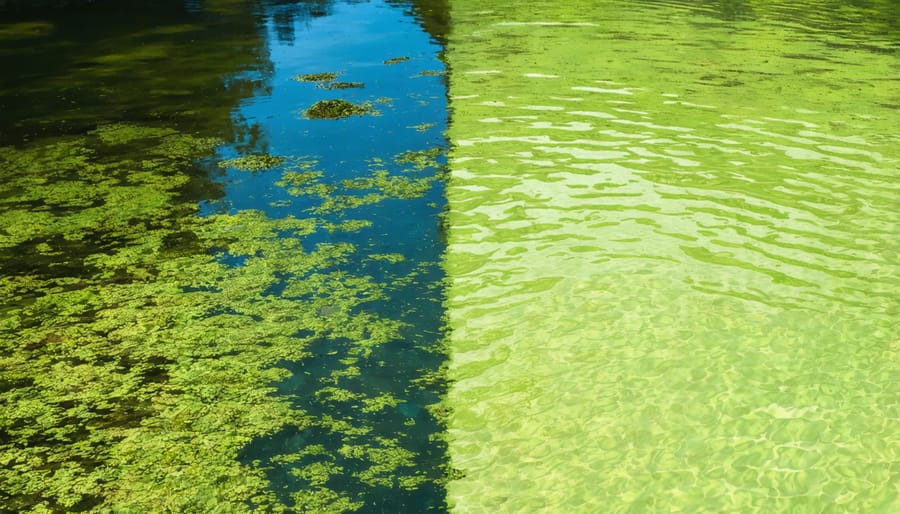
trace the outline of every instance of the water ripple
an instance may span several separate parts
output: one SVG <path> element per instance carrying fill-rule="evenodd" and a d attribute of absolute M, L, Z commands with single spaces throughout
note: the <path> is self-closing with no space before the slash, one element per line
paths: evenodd
<path fill-rule="evenodd" d="M 863 18 L 834 22 L 825 14 L 781 4 L 722 2 L 747 7 L 728 12 L 681 1 L 639 2 L 534 2 L 526 14 L 510 0 L 494 2 L 492 13 L 476 12 L 476 1 L 455 1 L 456 32 L 450 47 L 452 107 L 448 275 L 451 279 L 447 319 L 452 330 L 451 455 L 467 476 L 451 483 L 450 496 L 460 512 L 670 511 L 817 511 L 836 502 L 845 510 L 863 512 L 884 503 L 893 463 L 899 462 L 896 389 L 891 378 L 899 373 L 896 316 L 900 313 L 898 143 L 896 105 L 900 96 L 898 68 L 888 43 L 859 29 Z"/>

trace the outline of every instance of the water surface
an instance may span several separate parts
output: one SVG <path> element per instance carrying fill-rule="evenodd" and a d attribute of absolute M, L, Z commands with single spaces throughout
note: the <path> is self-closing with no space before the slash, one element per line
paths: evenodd
<path fill-rule="evenodd" d="M 443 509 L 445 456 L 442 431 L 441 240 L 438 215 L 443 209 L 445 91 L 439 41 L 442 11 L 420 2 L 243 2 L 212 0 L 205 2 L 0 2 L 0 63 L 7 72 L 0 79 L 0 417 L 0 512 L 420 512 Z M 367 114 L 337 119 L 310 119 L 307 110 L 321 100 L 351 101 Z M 334 74 L 330 79 L 304 80 L 307 74 Z"/>
<path fill-rule="evenodd" d="M 450 455 L 461 476 L 448 486 L 455 512 L 891 512 L 900 508 L 896 486 L 900 477 L 898 324 L 898 202 L 900 70 L 896 5 L 889 2 L 590 2 L 455 1 L 451 5 L 453 24 L 448 50 L 452 117 L 448 272 L 451 279 L 447 315 L 451 332 Z"/>

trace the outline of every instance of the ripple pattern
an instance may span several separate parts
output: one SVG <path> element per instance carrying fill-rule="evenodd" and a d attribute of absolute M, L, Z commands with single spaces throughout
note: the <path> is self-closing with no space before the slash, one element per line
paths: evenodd
<path fill-rule="evenodd" d="M 825 24 L 818 11 L 806 17 L 780 4 L 732 13 L 675 2 L 530 2 L 528 10 L 512 0 L 490 2 L 491 11 L 475 0 L 454 0 L 450 47 L 452 174 L 449 186 L 448 321 L 451 330 L 450 453 L 462 476 L 449 485 L 455 512 L 886 512 L 900 509 L 896 484 L 900 482 L 900 329 L 899 137 L 900 71 L 896 41 L 880 37 L 883 19 L 870 16 L 875 27 L 861 26 L 862 14 L 847 11 L 845 25 Z"/>

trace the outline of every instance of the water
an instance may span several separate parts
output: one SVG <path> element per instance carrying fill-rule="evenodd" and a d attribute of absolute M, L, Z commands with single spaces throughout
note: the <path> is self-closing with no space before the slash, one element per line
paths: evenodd
<path fill-rule="evenodd" d="M 437 57 L 443 11 L 414 2 L 171 2 L 95 2 L 3 3 L 0 7 L 3 68 L 16 70 L 0 79 L 0 298 L 0 460 L 0 512 L 419 512 L 444 509 L 445 448 L 442 433 L 442 238 L 438 216 L 444 208 L 446 95 L 443 64 Z M 338 119 L 310 119 L 306 112 L 319 101 L 338 98 L 368 109 L 367 114 Z M 325 73 L 335 77 L 307 82 L 304 75 Z"/>
<path fill-rule="evenodd" d="M 597 1 L 428 0 L 194 1 L 0 0 L 0 199 L 0 512 L 894 512 L 899 510 L 898 270 L 900 73 L 897 2 Z M 370 112 L 338 120 L 309 119 L 308 108 L 334 98 Z"/>
<path fill-rule="evenodd" d="M 448 316 L 451 333 L 449 451 L 462 476 L 448 485 L 454 512 L 892 512 L 900 508 L 896 485 L 900 474 L 898 360 L 898 203 L 900 66 L 896 4 L 817 2 L 531 2 L 455 0 L 450 6 L 453 25 L 446 55 L 451 69 L 451 178 L 449 183 Z"/>

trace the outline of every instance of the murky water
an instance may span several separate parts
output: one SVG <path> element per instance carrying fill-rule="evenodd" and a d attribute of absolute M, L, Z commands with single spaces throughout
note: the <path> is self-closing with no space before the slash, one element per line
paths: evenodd
<path fill-rule="evenodd" d="M 454 0 L 447 58 L 451 69 L 451 153 L 448 317 L 451 331 L 450 454 L 462 476 L 449 484 L 449 500 L 457 512 L 890 512 L 900 509 L 896 485 L 900 476 L 900 358 L 898 250 L 900 143 L 900 65 L 895 2 L 534 2 Z"/>

